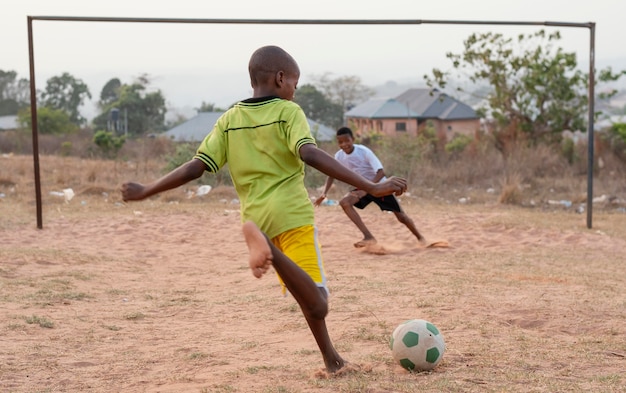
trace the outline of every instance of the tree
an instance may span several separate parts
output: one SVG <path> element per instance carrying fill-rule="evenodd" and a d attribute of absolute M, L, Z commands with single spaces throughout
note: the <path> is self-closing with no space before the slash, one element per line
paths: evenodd
<path fill-rule="evenodd" d="M 121 86 L 122 86 L 121 81 L 117 78 L 113 78 L 107 82 L 104 86 L 101 91 L 100 96 L 99 106 L 102 108 L 118 100 L 120 96 Z"/>
<path fill-rule="evenodd" d="M 15 115 L 22 109 L 28 106 L 30 101 L 30 88 L 29 81 L 23 78 L 18 80 L 16 71 L 6 71 L 0 70 L 0 116 Z"/>
<path fill-rule="evenodd" d="M 331 127 L 338 128 L 343 125 L 343 109 L 341 105 L 333 102 L 324 95 L 312 85 L 306 84 L 297 89 L 294 101 L 300 105 L 307 117 L 321 123 Z"/>
<path fill-rule="evenodd" d="M 86 119 L 80 115 L 79 109 L 84 103 L 86 99 L 91 98 L 91 95 L 87 86 L 82 80 L 76 78 L 69 73 L 65 72 L 60 76 L 53 77 L 47 80 L 46 86 L 44 91 L 40 93 L 40 97 L 41 105 L 50 108 L 63 111 L 67 113 L 70 119 L 74 124 L 79 125 L 85 123 Z"/>
<path fill-rule="evenodd" d="M 464 42 L 465 51 L 461 54 L 448 53 L 447 56 L 452 62 L 454 69 L 460 72 L 465 71 L 471 82 L 477 84 L 487 82 L 491 88 L 484 100 L 485 104 L 479 109 L 479 113 L 493 121 L 496 146 L 505 152 L 509 142 L 524 139 L 534 143 L 546 142 L 551 143 L 560 141 L 562 130 L 586 130 L 586 116 L 588 75 L 578 70 L 575 53 L 567 53 L 561 48 L 554 48 L 554 43 L 560 39 L 560 32 L 547 34 L 542 30 L 528 35 L 519 35 L 516 39 L 506 38 L 501 34 L 490 33 L 470 35 Z M 425 78 L 430 86 L 438 85 L 443 88 L 452 73 L 434 69 L 432 78 L 426 75 Z M 619 75 L 604 71 L 598 79 L 606 81 Z"/>
<path fill-rule="evenodd" d="M 331 73 L 327 72 L 319 76 L 313 76 L 311 84 L 321 91 L 326 98 L 332 102 L 340 105 L 343 111 L 347 111 L 356 105 L 364 101 L 373 96 L 374 91 L 366 86 L 362 85 L 360 78 L 357 76 L 342 76 L 333 78 Z"/>
<path fill-rule="evenodd" d="M 166 105 L 165 99 L 160 90 L 147 92 L 150 82 L 148 75 L 141 75 L 131 84 L 120 84 L 117 98 L 113 100 L 113 95 L 108 94 L 101 93 L 101 97 L 106 98 L 98 103 L 102 111 L 93 121 L 95 128 L 110 131 L 110 117 L 113 109 L 119 110 L 120 115 L 127 124 L 129 134 L 139 135 L 154 132 L 159 132 L 163 130 L 165 121 Z M 114 84 L 112 79 L 105 86 L 109 92 L 114 91 L 110 87 Z"/>
<path fill-rule="evenodd" d="M 193 108 L 198 112 L 225 112 L 226 110 L 222 108 L 218 107 L 213 103 L 209 103 L 202 101 L 202 104 L 197 108 Z"/>
<path fill-rule="evenodd" d="M 38 132 L 41 134 L 49 134 L 58 135 L 75 132 L 78 130 L 78 126 L 73 122 L 65 111 L 44 106 L 37 109 L 38 123 Z M 18 114 L 18 122 L 20 126 L 26 129 L 32 129 L 32 120 L 30 106 L 21 110 Z"/>

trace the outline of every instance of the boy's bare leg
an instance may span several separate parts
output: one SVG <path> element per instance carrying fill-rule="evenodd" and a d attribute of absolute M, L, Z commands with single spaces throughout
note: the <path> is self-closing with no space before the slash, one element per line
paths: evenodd
<path fill-rule="evenodd" d="M 394 214 L 398 220 L 400 222 L 406 226 L 410 230 L 413 235 L 415 235 L 420 243 L 424 243 L 427 241 L 422 234 L 418 230 L 415 225 L 413 220 L 403 211 L 399 212 L 394 212 Z"/>
<path fill-rule="evenodd" d="M 243 226 L 243 233 L 250 252 L 250 267 L 255 277 L 260 277 L 264 274 L 271 263 L 289 291 L 298 303 L 321 351 L 327 371 L 333 373 L 341 369 L 345 363 L 333 346 L 328 333 L 325 320 L 328 310 L 326 294 L 323 288 L 318 288 L 310 276 L 299 267 L 269 241 L 265 234 L 252 222 L 248 221 Z"/>
<path fill-rule="evenodd" d="M 367 246 L 369 244 L 375 244 L 376 240 L 364 223 L 354 207 L 354 204 L 358 202 L 360 198 L 355 192 L 350 192 L 345 196 L 341 199 L 339 203 L 345 213 L 350 219 L 357 227 L 362 233 L 364 237 L 361 241 L 355 243 L 354 246 L 358 248 Z"/>
<path fill-rule="evenodd" d="M 345 363 L 332 344 L 325 322 L 325 318 L 316 318 L 307 316 L 305 312 L 305 318 L 313 334 L 324 359 L 326 370 L 331 373 L 335 373 L 344 367 Z M 326 289 L 318 287 L 319 294 L 327 303 L 327 298 Z"/>
<path fill-rule="evenodd" d="M 253 274 L 257 278 L 259 278 L 266 273 L 272 263 L 273 255 L 267 238 L 253 222 L 247 221 L 242 228 L 249 251 L 249 266 Z"/>

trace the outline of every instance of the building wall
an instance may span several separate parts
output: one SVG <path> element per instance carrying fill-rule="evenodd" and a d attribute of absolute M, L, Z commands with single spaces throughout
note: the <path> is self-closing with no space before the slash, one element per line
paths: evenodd
<path fill-rule="evenodd" d="M 467 120 L 455 120 L 451 121 L 445 120 L 433 120 L 432 122 L 439 138 L 447 141 L 452 139 L 455 134 L 468 135 L 473 137 L 477 136 L 480 129 L 480 119 L 469 119 Z M 420 131 L 423 131 L 426 127 L 426 123 L 420 124 Z"/>
<path fill-rule="evenodd" d="M 417 119 L 398 118 L 393 119 L 347 118 L 347 125 L 359 136 L 367 136 L 375 133 L 392 136 L 403 135 L 417 136 L 419 133 L 424 131 L 429 123 L 432 123 L 440 139 L 449 140 L 457 133 L 466 135 L 475 136 L 479 130 L 480 126 L 479 119 L 444 121 L 437 119 L 431 119 L 418 123 Z M 398 130 L 398 123 L 404 123 L 405 131 Z"/>

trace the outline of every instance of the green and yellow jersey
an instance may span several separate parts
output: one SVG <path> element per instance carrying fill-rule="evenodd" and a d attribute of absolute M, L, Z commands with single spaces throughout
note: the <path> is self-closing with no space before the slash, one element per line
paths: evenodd
<path fill-rule="evenodd" d="M 293 102 L 275 97 L 264 97 L 239 102 L 220 117 L 212 130 L 205 138 L 198 149 L 195 158 L 201 160 L 210 172 L 216 172 L 227 163 L 236 190 L 240 199 L 242 222 L 250 220 L 256 223 L 262 231 L 272 238 L 290 229 L 314 224 L 313 207 L 304 184 L 304 173 L 305 165 L 299 154 L 300 147 L 305 144 L 315 144 L 306 118 L 301 108 Z"/>

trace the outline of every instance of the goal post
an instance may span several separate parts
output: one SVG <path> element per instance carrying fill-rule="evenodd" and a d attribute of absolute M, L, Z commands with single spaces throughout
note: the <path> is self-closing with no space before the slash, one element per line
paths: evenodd
<path fill-rule="evenodd" d="M 594 98 L 595 72 L 595 22 L 582 23 L 564 22 L 492 21 L 448 20 L 422 20 L 418 19 L 388 20 L 364 19 L 339 19 L 333 20 L 309 19 L 208 19 L 116 17 L 87 17 L 65 16 L 27 16 L 30 87 L 30 100 L 35 191 L 36 195 L 36 216 L 38 229 L 43 229 L 43 220 L 39 155 L 35 66 L 34 58 L 35 52 L 33 34 L 33 21 L 91 22 L 142 23 L 187 24 L 254 24 L 277 25 L 424 25 L 428 24 L 451 25 L 484 25 L 517 26 L 539 26 L 585 28 L 590 30 L 589 43 L 588 117 L 587 131 L 588 135 L 587 186 L 587 216 L 586 220 L 587 228 L 592 229 L 593 172 L 594 156 L 594 110 L 595 102 Z"/>

